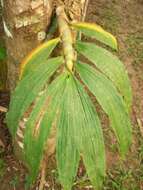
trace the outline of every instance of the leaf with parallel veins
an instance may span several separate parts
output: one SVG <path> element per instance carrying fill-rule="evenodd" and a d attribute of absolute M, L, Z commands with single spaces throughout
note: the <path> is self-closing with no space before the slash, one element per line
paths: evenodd
<path fill-rule="evenodd" d="M 117 41 L 115 37 L 111 34 L 103 29 L 103 28 L 96 24 L 91 23 L 79 22 L 75 22 L 71 23 L 71 26 L 75 29 L 79 30 L 81 32 L 85 35 L 90 36 L 88 37 L 94 38 L 99 41 L 103 43 L 104 44 L 105 44 L 114 49 L 117 50 Z"/>
<path fill-rule="evenodd" d="M 76 67 L 79 73 L 82 80 L 93 94 L 105 112 L 109 117 L 110 122 L 113 129 L 116 135 L 118 142 L 120 146 L 120 151 L 122 155 L 125 155 L 131 143 L 131 137 L 132 129 L 129 116 L 124 102 L 122 98 L 114 86 L 112 82 L 101 73 L 97 71 L 90 66 L 86 64 L 82 63 L 78 63 Z"/>
<path fill-rule="evenodd" d="M 125 102 L 129 111 L 130 111 L 132 102 L 132 95 L 130 83 L 127 72 L 125 69 L 124 65 L 122 63 L 117 57 L 113 55 L 108 51 L 94 44 L 85 42 L 80 42 L 80 41 L 76 43 L 76 48 L 78 52 L 84 56 L 94 64 L 95 64 L 95 66 L 111 80 L 118 89 L 123 97 L 124 97 Z"/>
<path fill-rule="evenodd" d="M 40 45 L 35 49 L 31 51 L 32 52 L 28 54 L 28 55 L 23 61 L 20 66 L 20 78 L 22 78 L 26 76 L 28 74 L 34 71 L 37 67 L 38 66 L 41 64 L 43 64 L 43 62 L 47 62 L 49 56 L 58 43 L 59 43 L 60 39 L 61 38 L 55 38 L 57 39 L 53 39 L 44 43 Z"/>

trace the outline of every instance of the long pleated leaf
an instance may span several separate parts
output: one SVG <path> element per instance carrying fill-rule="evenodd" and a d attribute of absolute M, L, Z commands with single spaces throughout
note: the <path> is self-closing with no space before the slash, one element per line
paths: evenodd
<path fill-rule="evenodd" d="M 40 160 L 41 160 L 43 155 L 44 149 L 48 151 L 47 147 L 47 142 L 49 134 L 50 134 L 51 128 L 56 119 L 57 115 L 57 111 L 59 111 L 59 106 L 61 103 L 61 96 L 62 96 L 65 85 L 65 81 L 66 75 L 64 74 L 60 76 L 51 84 L 50 84 L 43 94 L 39 97 L 39 99 L 35 105 L 33 110 L 26 124 L 26 129 L 24 139 L 25 157 L 29 167 L 30 173 L 30 182 L 33 182 L 37 175 L 39 170 Z M 55 136 L 56 138 L 56 133 Z"/>
<path fill-rule="evenodd" d="M 77 163 L 75 153 L 72 149 L 73 157 L 70 152 L 73 145 L 78 149 L 82 156 L 90 179 L 95 187 L 97 188 L 101 187 L 103 180 L 105 172 L 105 163 L 104 146 L 103 137 L 99 120 L 96 111 L 95 111 L 91 102 L 88 96 L 84 90 L 79 82 L 75 80 L 71 75 L 67 80 L 68 80 L 64 98 L 66 100 L 65 105 L 62 110 L 63 114 L 61 120 L 63 125 L 67 125 L 62 127 L 61 124 L 58 130 L 62 130 L 60 134 L 65 133 L 62 136 L 63 140 L 59 137 L 58 144 L 59 142 L 58 149 L 59 154 L 58 159 L 58 167 L 60 171 L 60 177 L 62 183 L 66 190 L 70 190 L 70 180 L 65 178 L 69 176 L 67 176 L 61 172 L 65 171 L 69 175 L 65 170 L 74 166 L 71 165 Z M 64 161 L 62 161 L 62 157 L 60 155 L 60 150 L 63 150 L 63 155 L 64 155 L 64 151 L 66 156 L 63 157 L 65 161 L 66 166 L 64 165 Z M 69 158 L 68 153 L 72 157 Z M 73 170 L 73 175 L 76 170 Z M 66 123 L 62 122 L 66 120 Z M 63 166 L 64 170 L 61 170 Z M 69 162 L 67 159 L 70 159 Z"/>
<path fill-rule="evenodd" d="M 127 72 L 124 67 L 124 66 L 118 58 L 106 50 L 94 44 L 90 43 L 81 42 L 77 42 L 76 47 L 77 51 L 83 55 L 87 58 L 93 63 L 94 63 L 97 68 L 101 70 L 101 72 L 105 74 L 107 77 L 113 81 L 115 85 L 119 90 L 124 98 L 127 105 L 128 110 L 130 110 L 132 101 L 132 97 L 131 88 Z"/>
<path fill-rule="evenodd" d="M 38 65 L 39 66 L 42 63 L 46 61 L 47 61 L 47 60 L 49 56 L 60 40 L 59 38 L 55 38 L 57 39 L 53 39 L 42 44 L 37 47 L 33 50 L 32 51 L 23 61 L 21 64 L 20 71 L 20 78 L 25 76 L 30 73 L 34 71 Z"/>
<path fill-rule="evenodd" d="M 66 83 L 66 87 L 65 91 L 61 100 L 62 101 L 61 108 L 60 107 L 61 113 L 58 127 L 57 136 L 57 151 L 56 153 L 58 170 L 59 174 L 59 179 L 64 189 L 65 190 L 70 190 L 73 184 L 77 171 L 79 160 L 80 157 L 79 152 L 76 146 L 76 142 L 75 139 L 78 134 L 77 133 L 76 126 L 73 126 L 73 119 L 72 112 L 75 111 L 70 109 L 74 108 L 70 106 L 72 100 L 70 96 L 71 95 L 69 91 L 71 87 L 70 84 L 69 80 L 67 77 Z"/>
<path fill-rule="evenodd" d="M 103 109 L 109 117 L 111 125 L 117 137 L 120 147 L 121 154 L 124 155 L 127 151 L 130 145 L 131 141 L 131 124 L 127 109 L 123 100 L 119 93 L 117 91 L 112 82 L 102 74 L 94 69 L 90 66 L 86 64 L 80 63 L 78 63 L 76 67 L 79 73 L 82 80 L 87 86 L 89 89 L 95 96 L 102 107 Z"/>
<path fill-rule="evenodd" d="M 48 60 L 46 63 L 39 65 L 35 71 L 35 72 L 32 73 L 19 82 L 19 83 L 14 92 L 12 96 L 8 114 L 7 115 L 7 123 L 12 135 L 15 135 L 19 122 L 19 121 L 32 102 L 33 102 L 39 92 L 44 86 L 48 81 L 48 80 L 50 77 L 63 62 L 63 58 L 61 57 L 56 57 L 58 58 L 53 58 Z"/>
<path fill-rule="evenodd" d="M 103 28 L 98 25 L 92 23 L 78 22 L 74 22 L 76 23 L 72 23 L 72 27 L 73 27 L 78 30 L 82 32 L 84 34 L 90 37 L 95 38 L 104 44 L 108 45 L 109 46 L 114 49 L 117 49 L 117 41 L 115 37 L 111 34 L 103 29 Z"/>
<path fill-rule="evenodd" d="M 79 92 L 80 98 L 84 112 L 83 115 L 84 124 L 79 134 L 81 134 L 82 137 L 81 152 L 86 169 L 89 177 L 95 189 L 101 189 L 102 184 L 105 176 L 105 154 L 104 141 L 100 123 L 97 112 L 96 112 L 92 103 L 88 95 L 87 95 L 82 87 L 78 81 L 77 83 L 77 87 Z"/>

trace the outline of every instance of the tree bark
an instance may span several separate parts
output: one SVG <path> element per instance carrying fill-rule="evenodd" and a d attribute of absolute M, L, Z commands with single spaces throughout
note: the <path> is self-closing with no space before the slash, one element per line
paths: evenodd
<path fill-rule="evenodd" d="M 37 1 L 31 0 L 4 0 L 2 3 L 4 12 L 3 21 L 6 38 L 6 42 L 8 57 L 7 65 L 8 67 L 8 77 L 7 81 L 8 87 L 12 90 L 15 88 L 19 73 L 19 65 L 22 59 L 34 48 L 45 39 L 46 34 L 46 30 L 50 22 L 50 20 L 52 12 L 52 1 L 54 0 L 35 0 Z"/>
<path fill-rule="evenodd" d="M 45 39 L 47 27 L 49 26 L 50 21 L 54 4 L 60 0 L 4 0 L 0 0 L 3 8 L 3 21 L 6 39 L 6 42 L 8 57 L 7 65 L 8 69 L 8 73 L 7 84 L 11 91 L 15 88 L 18 79 L 19 73 L 19 65 L 21 61 L 28 53 Z M 66 11 L 71 20 L 80 20 L 82 19 L 84 7 L 87 1 L 88 0 L 63 0 L 66 8 Z"/>

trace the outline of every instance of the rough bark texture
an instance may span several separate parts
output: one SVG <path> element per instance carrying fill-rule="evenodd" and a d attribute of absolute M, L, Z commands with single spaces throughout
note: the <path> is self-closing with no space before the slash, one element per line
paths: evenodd
<path fill-rule="evenodd" d="M 19 65 L 22 59 L 34 48 L 45 39 L 47 27 L 48 27 L 50 22 L 53 6 L 58 2 L 63 2 L 65 5 L 67 14 L 71 20 L 81 20 L 84 11 L 85 5 L 87 0 L 31 0 L 1 0 L 2 5 L 4 14 L 3 18 L 3 22 L 6 36 L 6 43 L 8 55 L 8 63 L 7 61 L 8 69 L 8 77 L 7 84 L 11 91 L 15 88 L 19 73 Z"/>
<path fill-rule="evenodd" d="M 22 59 L 34 48 L 45 39 L 46 34 L 46 30 L 50 22 L 51 15 L 52 11 L 52 0 L 35 0 L 37 1 L 31 0 L 4 0 L 3 5 L 4 15 L 3 20 L 6 37 L 6 43 L 8 55 L 8 85 L 11 90 L 15 88 L 16 82 L 18 78 L 19 72 L 19 65 Z"/>
<path fill-rule="evenodd" d="M 84 20 L 84 16 L 85 16 L 86 9 L 88 2 L 88 0 L 64 0 L 65 8 L 66 6 L 66 11 L 71 20 L 75 20 L 79 21 L 80 20 Z"/>

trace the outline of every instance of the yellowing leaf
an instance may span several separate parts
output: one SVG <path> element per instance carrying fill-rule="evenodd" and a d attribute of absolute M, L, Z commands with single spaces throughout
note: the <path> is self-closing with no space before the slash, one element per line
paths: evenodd
<path fill-rule="evenodd" d="M 55 38 L 40 45 L 35 49 L 29 53 L 29 54 L 22 62 L 20 66 L 20 79 L 26 75 L 30 73 L 31 73 L 31 71 L 35 70 L 35 69 L 39 64 L 44 62 L 48 58 L 52 51 L 58 43 L 60 40 L 60 38 Z"/>
<path fill-rule="evenodd" d="M 111 47 L 112 48 L 117 50 L 117 41 L 115 37 L 111 34 L 103 29 L 103 28 L 96 24 L 90 23 L 80 22 L 76 22 L 71 24 L 73 28 L 74 28 L 80 31 L 84 34 L 90 37 L 95 38 L 99 41 Z"/>

